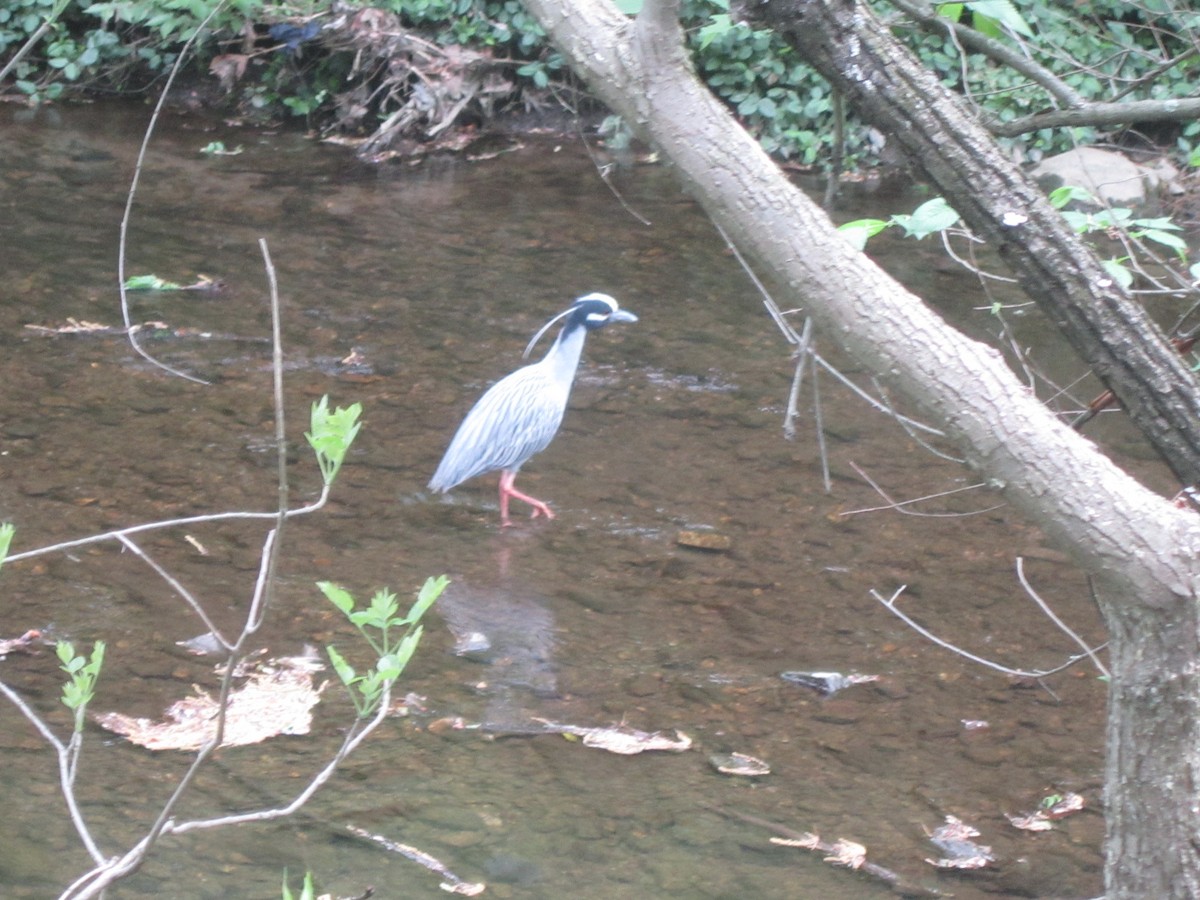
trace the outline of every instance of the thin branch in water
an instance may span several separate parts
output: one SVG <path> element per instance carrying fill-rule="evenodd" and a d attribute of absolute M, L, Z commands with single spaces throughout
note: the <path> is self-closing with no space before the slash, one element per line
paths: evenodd
<path fill-rule="evenodd" d="M 577 132 L 581 142 L 601 180 L 613 195 L 624 210 L 637 221 L 644 226 L 651 226 L 652 222 L 632 208 L 625 199 L 623 195 L 612 182 L 610 178 L 613 165 L 602 163 L 596 155 L 583 132 L 578 119 L 576 119 Z"/>
<path fill-rule="evenodd" d="M 721 226 L 714 220 L 712 224 L 738 263 L 759 292 L 764 304 L 769 314 L 788 342 L 799 348 L 806 340 L 797 333 L 778 306 L 763 283 Z"/>
<path fill-rule="evenodd" d="M 793 356 L 797 362 L 788 399 L 783 426 L 784 437 L 788 440 L 795 440 L 795 420 L 798 415 L 798 405 L 804 370 L 808 362 L 808 353 L 811 343 L 813 320 L 809 316 L 805 321 L 801 337 L 801 342 L 797 345 L 797 349 Z"/>
<path fill-rule="evenodd" d="M 1094 650 L 1074 631 L 1054 613 L 1046 602 L 1032 587 L 1025 575 L 1023 557 L 1016 557 L 1016 569 L 1019 582 L 1028 595 L 1034 600 L 1048 618 L 1083 650 L 1100 673 L 1106 678 L 1111 678 L 1110 672 L 1098 658 Z"/>
<path fill-rule="evenodd" d="M 171 87 L 184 61 L 189 55 L 192 46 L 211 20 L 225 7 L 225 0 L 220 0 L 191 35 L 180 50 L 167 78 L 146 130 L 136 159 L 134 172 L 127 195 L 125 208 L 119 228 L 118 266 L 118 284 L 121 310 L 127 336 L 131 346 L 139 355 L 153 365 L 171 374 L 199 384 L 208 385 L 208 381 L 175 368 L 158 360 L 142 347 L 137 338 L 131 316 L 126 285 L 127 236 L 135 196 L 151 138 Z"/>
<path fill-rule="evenodd" d="M 819 384 L 819 368 L 814 354 L 808 355 L 812 369 L 812 384 L 814 403 L 814 422 L 817 441 L 822 470 L 823 486 L 827 495 L 832 493 L 832 482 L 830 472 L 829 458 L 823 422 L 823 416 Z"/>
<path fill-rule="evenodd" d="M 965 459 L 949 454 L 938 449 L 915 433 L 916 424 L 906 417 L 901 416 L 893 407 L 888 398 L 887 392 L 876 377 L 872 376 L 871 381 L 881 400 L 884 410 L 896 421 L 909 437 L 930 454 L 947 461 L 953 462 L 957 464 L 965 464 Z"/>
<path fill-rule="evenodd" d="M 944 250 L 950 258 L 979 279 L 983 284 L 989 279 L 1005 283 L 1018 283 L 1018 279 L 988 272 L 975 263 L 960 256 L 954 249 L 950 239 L 950 229 L 940 232 Z M 983 241 L 964 229 L 958 233 L 965 237 L 968 241 L 981 243 Z"/>
<path fill-rule="evenodd" d="M 166 581 L 177 594 L 188 604 L 201 620 L 208 632 L 227 650 L 232 650 L 234 645 L 223 636 L 200 602 L 172 575 L 152 558 L 137 544 L 124 534 L 118 534 L 116 539 L 148 565 L 162 578 Z"/>
<path fill-rule="evenodd" d="M 331 779 L 340 765 L 389 715 L 391 704 L 391 684 L 385 684 L 380 696 L 379 708 L 369 722 L 360 726 L 358 722 L 350 729 L 337 753 L 287 805 L 278 808 L 183 822 L 171 826 L 170 833 L 181 834 L 193 831 L 254 822 L 262 822 L 289 816 L 298 810 L 326 783 Z"/>
<path fill-rule="evenodd" d="M 898 413 L 885 404 L 878 400 L 856 384 L 825 359 L 820 354 L 813 351 L 814 360 L 824 369 L 876 411 L 887 414 L 892 417 L 899 423 L 942 438 L 946 432 Z"/>
<path fill-rule="evenodd" d="M 276 523 L 272 533 L 273 537 L 265 551 L 265 561 L 255 593 L 255 603 L 261 602 L 256 613 L 253 609 L 247 619 L 247 632 L 252 633 L 260 627 L 274 593 L 279 547 L 288 516 L 289 488 L 283 386 L 283 356 L 280 300 L 276 273 L 265 238 L 260 238 L 259 243 L 268 280 L 272 325 L 273 393 L 277 463 L 277 479 L 278 501 Z"/>
<path fill-rule="evenodd" d="M 63 897 L 92 897 L 104 891 L 107 886 L 138 869 L 150 851 L 165 833 L 179 833 L 182 828 L 174 822 L 173 815 L 179 803 L 208 759 L 223 743 L 229 703 L 238 662 L 246 656 L 248 640 L 262 627 L 276 579 L 281 529 L 289 516 L 286 462 L 286 432 L 283 397 L 283 362 L 280 307 L 276 275 L 265 240 L 259 239 L 268 279 L 272 315 L 273 373 L 279 504 L 274 514 L 275 526 L 267 534 L 260 556 L 259 572 L 241 633 L 231 648 L 221 680 L 214 734 L 197 752 L 191 764 L 160 811 L 148 832 L 124 856 L 110 864 L 98 867 L 79 880 Z M 328 775 L 318 775 L 304 793 L 278 815 L 286 815 L 303 804 L 334 770 L 327 766 Z M 261 813 L 222 818 L 237 821 L 262 820 L 273 816 Z M 353 729 L 332 765 L 334 769 L 349 746 L 357 746 L 358 741 L 352 741 Z M 117 538 L 148 560 L 124 533 Z M 386 715 L 386 701 L 380 712 Z"/>
<path fill-rule="evenodd" d="M 1088 654 L 1080 654 L 1069 657 L 1067 662 L 1052 669 L 1031 671 L 1011 668 L 978 656 L 936 636 L 898 608 L 896 603 L 907 586 L 902 584 L 890 598 L 885 598 L 872 588 L 869 593 L 902 621 L 923 637 L 935 644 L 953 653 L 978 664 L 1010 676 L 1021 678 L 1041 679 L 1064 670 L 1087 658 Z"/>
<path fill-rule="evenodd" d="M 909 505 L 987 487 L 987 483 L 979 483 L 902 501 L 895 501 L 864 470 L 851 460 L 848 464 L 886 501 L 886 505 L 840 512 L 842 517 L 878 511 L 891 510 L 907 515 L 934 518 L 955 518 L 972 516 L 1000 509 L 1007 504 L 1001 503 L 983 509 L 965 512 L 950 512 L 928 513 L 904 509 Z"/>
<path fill-rule="evenodd" d="M 73 788 L 75 766 L 72 756 L 72 745 L 76 743 L 73 737 L 72 744 L 64 744 L 34 710 L 27 704 L 25 700 L 4 682 L 0 682 L 0 691 L 34 727 L 45 741 L 53 748 L 57 756 L 61 791 L 67 806 L 69 815 L 78 835 L 88 853 L 97 865 L 103 864 L 106 858 L 95 842 L 80 811 Z"/>
<path fill-rule="evenodd" d="M 235 511 L 222 513 L 204 514 L 146 523 L 63 542 L 10 555 L 5 560 L 6 564 L 110 540 L 119 540 L 123 536 L 180 526 L 238 520 L 277 520 L 278 512 Z M 310 504 L 287 511 L 287 518 L 314 513 L 324 507 L 328 501 L 330 487 L 326 484 L 317 499 Z"/>

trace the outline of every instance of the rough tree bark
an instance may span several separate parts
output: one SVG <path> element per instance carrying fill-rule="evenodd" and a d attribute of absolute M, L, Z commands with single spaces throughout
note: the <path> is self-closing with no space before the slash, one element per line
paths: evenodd
<path fill-rule="evenodd" d="M 804 305 L 830 337 L 941 418 L 971 461 L 1097 578 L 1113 644 L 1106 784 L 1109 830 L 1106 875 L 1109 900 L 1200 897 L 1200 842 L 1197 838 L 1200 774 L 1200 582 L 1200 516 L 1177 508 L 1139 484 L 1030 397 L 995 350 L 966 338 L 845 242 L 822 211 L 787 180 L 753 140 L 695 77 L 683 45 L 675 0 L 649 0 L 636 20 L 626 18 L 604 0 L 525 0 L 559 49 L 599 97 L 661 151 L 711 217 L 790 292 L 789 305 Z M 1001 237 L 1018 268 L 1044 253 L 1073 274 L 1057 281 L 1070 303 L 1055 317 L 1067 328 L 1081 327 L 1097 339 L 1083 308 L 1108 304 L 1133 333 L 1158 341 L 1157 331 L 1128 312 L 1097 264 L 1058 223 L 1046 219 L 1045 229 L 1013 226 Z M 1179 410 L 1196 404 L 1184 376 L 1156 380 L 1123 359 L 1105 358 L 1101 362 L 1129 394 L 1162 392 Z M 1027 216 L 1042 203 L 1030 187 L 1000 177 L 1012 203 L 1004 210 Z M 1119 347 L 1101 345 L 1106 358 L 1124 354 L 1159 372 L 1158 360 L 1128 338 Z M 905 127 L 916 133 L 947 112 L 939 108 L 913 116 Z M 976 170 L 960 190 L 987 192 L 992 175 Z M 981 154 L 964 155 L 962 165 L 977 169 Z"/>
<path fill-rule="evenodd" d="M 847 0 L 750 0 L 747 11 L 782 34 L 846 99 L 859 115 L 899 143 L 975 232 L 997 248 L 1027 293 L 1060 329 L 1077 353 L 1121 400 L 1133 420 L 1185 486 L 1200 481 L 1200 382 L 1139 305 L 1133 303 L 1023 173 L 1001 152 L 987 132 L 944 87 L 895 40 L 864 3 Z"/>

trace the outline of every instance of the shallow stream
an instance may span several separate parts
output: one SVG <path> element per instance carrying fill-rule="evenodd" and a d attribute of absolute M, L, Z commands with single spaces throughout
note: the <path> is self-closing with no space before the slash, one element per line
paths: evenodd
<path fill-rule="evenodd" d="M 906 516 L 888 506 L 858 469 L 899 500 L 971 485 L 971 472 L 939 458 L 827 376 L 819 383 L 833 482 L 824 492 L 808 393 L 796 441 L 781 436 L 793 362 L 753 286 L 667 167 L 641 162 L 614 166 L 607 185 L 577 139 L 509 138 L 500 156 L 372 166 L 297 134 L 236 130 L 192 116 L 164 121 L 151 146 L 128 233 L 128 271 L 187 283 L 204 274 L 224 282 L 221 292 L 133 294 L 135 322 L 165 322 L 144 339 L 152 355 L 208 384 L 176 378 L 135 355 L 121 333 L 45 334 L 74 320 L 118 328 L 117 231 L 148 110 L 107 107 L 1 111 L 3 302 L 0 306 L 0 518 L 19 526 L 14 553 L 135 523 L 224 510 L 272 510 L 276 498 L 267 289 L 258 239 L 268 242 L 282 294 L 292 504 L 315 497 L 320 479 L 302 438 L 313 400 L 364 404 L 364 428 L 324 511 L 288 525 L 278 599 L 258 643 L 276 657 L 330 643 L 362 663 L 353 634 L 313 585 L 336 580 L 362 598 L 387 585 L 406 601 L 428 575 L 452 576 L 403 684 L 425 707 L 389 721 L 293 820 L 170 838 L 112 897 L 278 897 L 282 874 L 308 871 L 334 896 L 441 897 L 437 876 L 343 830 L 348 823 L 424 850 L 495 897 L 867 898 L 893 895 L 886 883 L 779 845 L 747 816 L 866 845 L 870 861 L 954 897 L 1093 897 L 1101 892 L 1104 684 L 1083 664 L 1039 684 L 1018 684 L 927 642 L 870 596 L 906 586 L 904 608 L 947 640 L 1010 666 L 1052 668 L 1077 650 L 1024 596 L 1013 572 L 1019 554 L 1037 591 L 1090 642 L 1104 637 L 1083 576 L 1006 507 L 967 516 Z M 0 580 L 0 639 L 35 627 L 83 647 L 100 638 L 110 647 L 94 708 L 154 718 L 195 684 L 214 689 L 213 663 L 176 645 L 205 630 L 160 577 L 114 541 L 7 565 Z M 558 517 L 499 530 L 494 475 L 434 499 L 423 489 L 462 414 L 487 385 L 517 366 L 528 337 L 575 296 L 596 289 L 614 295 L 641 320 L 592 334 L 564 425 L 552 447 L 525 467 L 517 486 L 552 503 Z M 53 896 L 88 866 L 60 801 L 53 754 L 19 714 L 0 704 L 0 885 L 6 898 Z M 353 710 L 332 686 L 317 709 L 313 733 L 222 751 L 182 807 L 180 818 L 286 804 L 336 747 Z M 143 833 L 190 757 L 144 750 L 91 726 L 77 788 L 98 841 L 113 854 Z M 220 523 L 148 534 L 138 543 L 230 627 L 244 614 L 257 575 L 262 526 Z M 974 333 L 990 328 L 973 280 L 944 263 L 937 245 L 880 238 L 875 253 L 886 266 Z M 692 750 L 620 756 L 540 731 L 535 720 L 689 735 Z M 56 657 L 51 650 L 0 661 L 0 676 L 65 734 Z M 927 834 L 950 814 L 976 826 L 997 860 L 983 871 L 939 872 Z M 1018 831 L 1005 819 L 1067 790 L 1082 793 L 1089 807 L 1044 833 Z M 827 697 L 779 677 L 795 669 L 880 676 Z M 999 497 L 978 489 L 918 505 L 925 512 L 966 513 L 996 506 Z M 910 210 L 921 197 L 862 193 L 842 218 Z M 1051 368 L 1078 371 L 1033 313 L 1025 339 Z M 734 752 L 760 757 L 773 771 L 758 779 L 718 774 L 709 757 Z M 1094 433 L 1134 454 L 1125 461 L 1161 479 L 1114 416 Z M 818 335 L 821 351 L 866 389 L 871 380 Z M 727 549 L 690 548 L 685 532 L 717 535 Z M 456 640 L 478 631 L 489 649 L 456 655 Z M 198 150 L 218 138 L 239 155 L 205 158 Z"/>

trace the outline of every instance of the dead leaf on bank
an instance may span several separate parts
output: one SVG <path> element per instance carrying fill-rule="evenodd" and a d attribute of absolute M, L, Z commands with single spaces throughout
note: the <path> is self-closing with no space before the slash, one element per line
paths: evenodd
<path fill-rule="evenodd" d="M 314 675 L 324 668 L 316 657 L 302 656 L 264 661 L 246 675 L 245 684 L 231 692 L 227 708 L 222 746 L 241 746 L 260 742 L 274 736 L 307 734 L 311 727 L 312 709 L 319 701 L 324 684 L 314 688 Z M 218 705 L 216 697 L 197 687 L 196 694 L 172 704 L 166 711 L 164 720 L 158 722 L 111 712 L 95 716 L 101 726 L 151 750 L 197 750 L 211 740 L 216 732 Z"/>
<path fill-rule="evenodd" d="M 217 56 L 210 62 L 209 72 L 219 79 L 222 90 L 227 93 L 231 91 L 236 84 L 245 74 L 250 57 L 245 54 L 230 53 Z"/>

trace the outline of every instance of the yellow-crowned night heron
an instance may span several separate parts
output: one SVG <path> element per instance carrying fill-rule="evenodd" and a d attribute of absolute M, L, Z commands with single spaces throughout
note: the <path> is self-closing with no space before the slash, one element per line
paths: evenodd
<path fill-rule="evenodd" d="M 489 388 L 465 417 L 428 486 L 433 492 L 444 492 L 477 475 L 500 469 L 499 498 L 502 525 L 509 525 L 508 505 L 511 497 L 533 506 L 532 516 L 555 517 L 547 504 L 516 490 L 512 485 L 522 464 L 549 445 L 562 421 L 587 333 L 615 322 L 635 322 L 638 317 L 620 308 L 612 296 L 593 292 L 577 299 L 572 306 L 549 321 L 531 340 L 525 351 L 526 358 L 539 338 L 557 321 L 566 319 L 558 338 L 542 360 L 513 372 Z"/>

